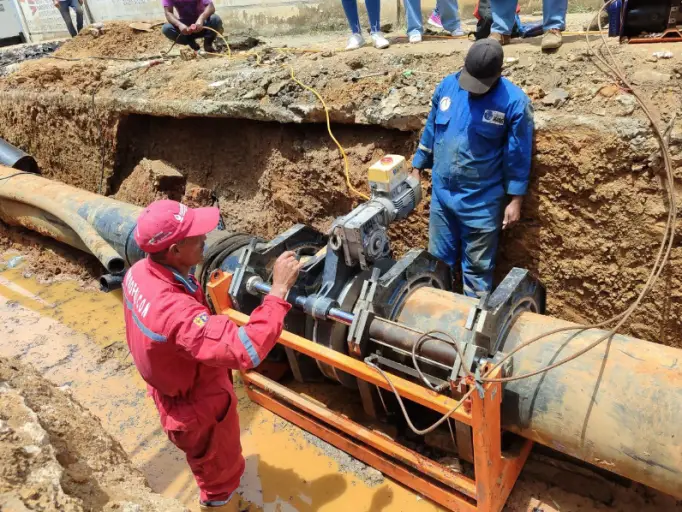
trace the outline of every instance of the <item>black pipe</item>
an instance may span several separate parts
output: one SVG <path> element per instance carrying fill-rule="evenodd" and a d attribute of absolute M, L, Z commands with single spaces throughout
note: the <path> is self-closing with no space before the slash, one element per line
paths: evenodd
<path fill-rule="evenodd" d="M 4 165 L 10 167 L 26 172 L 33 173 L 39 173 L 39 169 L 37 163 L 34 158 L 1 138 L 0 139 L 0 165 Z"/>
<path fill-rule="evenodd" d="M 99 280 L 100 286 L 101 291 L 106 292 L 110 292 L 121 288 L 124 276 L 123 272 L 119 274 L 106 274 L 101 276 Z"/>

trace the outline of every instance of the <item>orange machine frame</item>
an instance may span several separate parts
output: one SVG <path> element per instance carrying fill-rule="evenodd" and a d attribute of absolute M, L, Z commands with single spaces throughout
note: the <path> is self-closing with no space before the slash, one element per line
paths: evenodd
<path fill-rule="evenodd" d="M 532 442 L 524 440 L 522 448 L 512 456 L 503 456 L 501 449 L 501 408 L 502 388 L 500 383 L 485 383 L 483 398 L 476 392 L 450 417 L 472 427 L 473 436 L 475 480 L 433 461 L 378 432 L 369 429 L 275 382 L 256 370 L 241 373 L 248 396 L 260 405 L 362 461 L 449 510 L 460 512 L 497 512 L 501 511 L 531 450 Z M 287 331 L 283 331 L 278 341 L 285 346 L 335 367 L 371 384 L 389 390 L 389 385 L 379 373 L 363 362 L 330 349 Z M 446 413 L 456 405 L 457 401 L 397 376 L 388 374 L 401 396 L 441 413 Z M 217 270 L 212 274 L 207 289 L 217 313 L 226 315 L 239 326 L 248 323 L 249 317 L 233 309 L 228 292 L 233 275 Z"/>

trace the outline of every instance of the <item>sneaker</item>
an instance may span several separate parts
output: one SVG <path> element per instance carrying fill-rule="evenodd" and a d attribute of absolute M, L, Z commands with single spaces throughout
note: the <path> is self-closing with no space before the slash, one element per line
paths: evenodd
<path fill-rule="evenodd" d="M 407 35 L 410 43 L 418 43 L 422 42 L 422 35 L 419 31 L 414 31 Z"/>
<path fill-rule="evenodd" d="M 556 29 L 549 29 L 543 36 L 541 46 L 542 51 L 554 51 L 561 47 L 562 43 L 562 35 L 560 30 Z"/>
<path fill-rule="evenodd" d="M 458 27 L 458 28 L 450 33 L 453 36 L 459 37 L 461 36 L 465 36 L 466 34 L 466 32 L 460 27 Z"/>
<path fill-rule="evenodd" d="M 440 15 L 433 11 L 431 15 L 427 21 L 428 24 L 434 27 L 439 29 L 443 29 L 442 21 Z"/>
<path fill-rule="evenodd" d="M 488 35 L 489 38 L 497 41 L 503 46 L 509 44 L 511 41 L 511 36 L 506 34 L 503 34 L 495 32 L 491 32 L 489 36 Z"/>
<path fill-rule="evenodd" d="M 383 49 L 388 48 L 390 44 L 388 40 L 384 36 L 382 32 L 375 32 L 371 34 L 371 38 L 376 49 Z"/>
<path fill-rule="evenodd" d="M 214 46 L 213 45 L 213 41 L 211 41 L 204 39 L 204 51 L 210 53 L 216 53 L 216 50 Z"/>
<path fill-rule="evenodd" d="M 358 49 L 364 45 L 364 40 L 361 34 L 352 34 L 348 41 L 348 43 L 346 47 L 346 50 L 354 50 Z"/>

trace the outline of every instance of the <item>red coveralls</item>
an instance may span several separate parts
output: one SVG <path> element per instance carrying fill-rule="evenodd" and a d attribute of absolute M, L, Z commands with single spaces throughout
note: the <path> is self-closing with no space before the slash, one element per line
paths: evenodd
<path fill-rule="evenodd" d="M 240 329 L 225 316 L 210 314 L 204 295 L 193 276 L 188 280 L 177 272 L 147 258 L 137 263 L 127 272 L 123 285 L 127 342 L 137 368 L 146 382 L 159 412 L 161 424 L 171 441 L 184 452 L 201 492 L 201 501 L 226 501 L 238 486 L 245 464 L 241 449 L 236 397 L 233 389 L 231 371 L 256 367 L 273 347 L 282 330 L 284 318 L 291 305 L 273 296 L 266 296 L 261 306 L 252 313 L 249 323 Z"/>

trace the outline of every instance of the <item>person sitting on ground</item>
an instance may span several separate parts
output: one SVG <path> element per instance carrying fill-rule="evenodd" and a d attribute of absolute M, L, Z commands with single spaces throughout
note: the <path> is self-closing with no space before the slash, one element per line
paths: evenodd
<path fill-rule="evenodd" d="M 169 39 L 181 45 L 187 45 L 195 51 L 200 49 L 195 39 L 204 38 L 204 51 L 212 53 L 216 52 L 213 46 L 216 34 L 213 30 L 223 33 L 223 26 L 221 18 L 216 14 L 213 2 L 209 0 L 162 0 L 165 16 L 168 22 L 162 26 L 162 33 Z"/>
<path fill-rule="evenodd" d="M 58 8 L 63 18 L 71 37 L 75 37 L 83 28 L 83 17 L 82 0 L 54 0 L 54 6 Z M 73 9 L 76 14 L 76 19 L 77 29 L 74 28 L 70 13 L 70 8 Z"/>
<path fill-rule="evenodd" d="M 354 50 L 363 46 L 365 42 L 362 33 L 358 11 L 357 0 L 342 0 L 342 5 L 348 21 L 352 34 L 348 42 L 346 50 Z M 379 49 L 383 49 L 388 47 L 390 43 L 383 35 L 380 28 L 380 0 L 365 0 L 370 26 L 370 36 L 375 47 Z"/>

